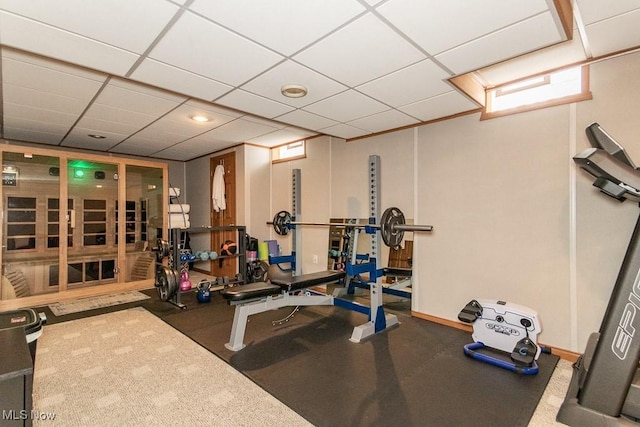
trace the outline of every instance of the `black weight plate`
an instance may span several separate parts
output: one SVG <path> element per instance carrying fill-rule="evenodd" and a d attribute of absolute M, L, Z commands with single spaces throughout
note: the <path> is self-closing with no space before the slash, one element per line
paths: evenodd
<path fill-rule="evenodd" d="M 383 242 L 388 246 L 396 250 L 400 248 L 404 235 L 404 231 L 395 228 L 396 225 L 405 225 L 405 217 L 401 210 L 395 207 L 390 207 L 385 210 L 381 218 L 380 229 Z"/>
<path fill-rule="evenodd" d="M 283 211 L 278 212 L 273 219 L 273 227 L 276 234 L 283 236 L 289 234 L 289 225 L 291 222 L 291 214 L 287 211 Z"/>
<path fill-rule="evenodd" d="M 155 286 L 157 290 L 159 297 L 162 301 L 168 301 L 176 293 L 177 289 L 177 277 L 175 271 L 165 266 L 162 266 L 157 269 L 155 281 Z"/>
<path fill-rule="evenodd" d="M 163 239 L 162 238 L 158 238 L 156 242 L 156 258 L 157 262 L 162 262 L 162 260 L 170 254 L 170 250 L 169 243 Z"/>

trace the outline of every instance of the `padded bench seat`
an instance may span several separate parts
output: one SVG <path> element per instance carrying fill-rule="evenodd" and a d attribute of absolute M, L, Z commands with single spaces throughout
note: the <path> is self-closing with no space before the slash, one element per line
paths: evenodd
<path fill-rule="evenodd" d="M 392 267 L 385 267 L 387 268 L 383 268 L 383 272 L 384 276 L 409 277 L 413 276 L 412 275 L 412 269 L 410 268 Z"/>
<path fill-rule="evenodd" d="M 284 291 L 289 292 L 304 289 L 316 285 L 331 283 L 335 282 L 345 277 L 346 273 L 342 271 L 321 271 L 316 273 L 302 274 L 303 275 L 276 279 L 272 278 L 271 282 L 281 287 Z"/>
<path fill-rule="evenodd" d="M 269 284 L 265 282 L 256 282 L 253 283 L 231 287 L 224 290 L 221 293 L 224 298 L 229 301 L 240 301 L 280 294 L 281 290 L 280 286 Z"/>

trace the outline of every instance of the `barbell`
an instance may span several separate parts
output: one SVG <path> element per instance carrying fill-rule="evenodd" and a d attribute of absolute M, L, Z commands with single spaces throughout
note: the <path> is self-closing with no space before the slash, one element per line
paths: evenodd
<path fill-rule="evenodd" d="M 400 209 L 395 207 L 390 207 L 385 210 L 381 217 L 380 224 L 359 224 L 337 223 L 297 222 L 292 220 L 292 215 L 287 211 L 280 211 L 274 216 L 273 221 L 267 222 L 268 225 L 272 225 L 275 232 L 279 235 L 287 235 L 289 231 L 297 226 L 317 226 L 358 228 L 368 230 L 380 230 L 382 239 L 385 244 L 394 249 L 400 248 L 404 235 L 405 231 L 413 232 L 418 231 L 429 232 L 433 230 L 433 226 L 429 225 L 424 225 L 406 224 L 404 215 Z"/>

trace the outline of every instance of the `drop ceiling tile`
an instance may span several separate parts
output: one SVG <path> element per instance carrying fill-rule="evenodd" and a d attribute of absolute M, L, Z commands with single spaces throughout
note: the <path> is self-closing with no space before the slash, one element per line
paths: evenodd
<path fill-rule="evenodd" d="M 298 139 L 305 138 L 318 135 L 318 133 L 314 131 L 306 129 L 293 126 L 288 126 L 281 130 L 283 130 L 287 132 L 289 132 L 296 135 Z"/>
<path fill-rule="evenodd" d="M 13 117 L 7 114 L 3 114 L 5 137 L 9 138 L 8 133 L 7 135 L 8 129 L 12 128 L 16 130 L 31 131 L 39 133 L 43 133 L 50 132 L 54 135 L 61 137 L 67 133 L 69 129 L 69 125 L 47 122 L 43 122 L 22 117 Z"/>
<path fill-rule="evenodd" d="M 259 137 L 253 138 L 247 142 L 265 146 L 268 147 L 272 147 L 288 143 L 305 138 L 311 135 L 309 132 L 302 132 L 295 130 L 290 130 L 289 128 L 278 130 L 273 132 Z"/>
<path fill-rule="evenodd" d="M 403 112 L 416 118 L 422 121 L 427 121 L 471 110 L 478 109 L 478 106 L 464 96 L 452 90 L 451 92 L 399 108 Z"/>
<path fill-rule="evenodd" d="M 120 0 L 98 1 L 68 0 L 58 0 L 54 2 L 47 0 L 3 0 L 0 9 L 14 13 L 48 25 L 55 28 L 63 28 L 68 32 L 134 52 L 142 54 L 164 28 L 179 9 L 178 6 L 165 1 L 149 0 Z"/>
<path fill-rule="evenodd" d="M 98 81 L 70 74 L 53 69 L 38 66 L 27 63 L 5 58 L 2 63 L 2 75 L 3 83 L 10 84 L 38 91 L 76 99 L 89 100 L 93 98 L 102 85 L 102 81 Z"/>
<path fill-rule="evenodd" d="M 109 87 L 114 87 L 138 93 L 142 95 L 147 95 L 147 96 L 169 101 L 176 103 L 180 103 L 186 100 L 187 96 L 171 91 L 149 85 L 138 83 L 138 82 L 122 78 L 112 77 L 109 81 Z"/>
<path fill-rule="evenodd" d="M 203 133 L 230 121 L 235 118 L 219 113 L 214 105 L 209 108 L 202 108 L 210 105 L 192 101 L 190 101 L 173 110 L 159 120 L 153 123 L 136 134 L 135 137 L 152 140 L 164 141 L 170 144 L 176 143 Z M 190 118 L 195 115 L 205 115 L 210 118 L 209 122 L 199 123 Z"/>
<path fill-rule="evenodd" d="M 361 118 L 347 123 L 347 124 L 357 128 L 373 132 L 380 132 L 405 126 L 420 123 L 416 119 L 396 110 L 389 110 L 384 112 Z"/>
<path fill-rule="evenodd" d="M 139 131 L 136 135 L 143 138 L 152 139 L 174 143 L 180 142 L 184 140 L 200 134 L 211 129 L 212 125 L 204 125 L 201 127 L 196 127 L 186 123 L 181 123 L 170 120 L 163 119 L 155 122 L 151 125 Z"/>
<path fill-rule="evenodd" d="M 233 89 L 233 87 L 188 71 L 177 68 L 170 65 L 147 58 L 143 60 L 130 76 L 132 79 L 159 87 L 169 89 L 182 94 L 206 100 L 212 100 L 219 97 Z"/>
<path fill-rule="evenodd" d="M 127 137 L 127 134 L 121 134 L 113 132 L 108 132 L 103 129 L 98 129 L 89 127 L 85 127 L 78 125 L 66 136 L 61 145 L 68 147 L 72 147 L 79 148 L 102 151 L 107 151 Z M 99 134 L 106 137 L 103 139 L 99 139 L 88 137 L 92 134 Z"/>
<path fill-rule="evenodd" d="M 9 59 L 43 69 L 48 69 L 90 80 L 94 80 L 102 83 L 108 78 L 108 74 L 61 61 L 37 55 L 32 54 L 19 50 L 0 46 L 0 52 L 3 59 Z"/>
<path fill-rule="evenodd" d="M 440 94 L 447 92 L 451 90 L 451 86 L 444 81 L 452 76 L 430 60 L 425 60 L 365 84 L 357 87 L 357 90 L 394 107 L 398 107 Z"/>
<path fill-rule="evenodd" d="M 147 156 L 176 144 L 178 141 L 172 140 L 171 138 L 167 139 L 149 138 L 143 136 L 138 133 L 115 146 L 110 150 L 114 152 L 134 155 Z"/>
<path fill-rule="evenodd" d="M 57 125 L 69 128 L 74 124 L 78 116 L 77 114 L 71 114 L 55 110 L 49 110 L 40 108 L 17 104 L 5 101 L 4 104 L 3 116 L 10 118 L 28 117 L 32 121 L 41 123 L 45 123 Z"/>
<path fill-rule="evenodd" d="M 391 0 L 378 7 L 377 11 L 405 34 L 416 42 L 430 54 L 434 55 L 487 34 L 521 20 L 547 10 L 548 6 L 546 0 L 486 0 L 480 1 L 454 0 L 434 2 L 407 0 Z"/>
<path fill-rule="evenodd" d="M 249 82 L 241 87 L 244 90 L 295 107 L 302 107 L 348 89 L 347 87 L 308 68 L 289 60 L 280 64 Z M 308 90 L 307 96 L 299 98 L 289 98 L 282 95 L 281 88 L 288 84 L 297 84 L 305 86 Z"/>
<path fill-rule="evenodd" d="M 224 148 L 226 145 L 214 142 L 205 147 L 193 147 L 187 142 L 186 142 L 152 153 L 153 157 L 164 159 L 169 159 L 173 160 L 186 161 L 202 156 L 206 155 Z"/>
<path fill-rule="evenodd" d="M 334 33 L 293 57 L 297 61 L 308 67 L 337 80 L 351 87 L 359 85 L 426 58 L 421 52 L 373 15 L 367 14 Z"/>
<path fill-rule="evenodd" d="M 110 84 L 101 91 L 101 92 L 94 102 L 96 104 L 121 110 L 137 114 L 155 117 L 160 116 L 175 108 L 187 99 L 186 98 L 171 100 L 123 88 Z"/>
<path fill-rule="evenodd" d="M 148 56 L 151 58 L 226 84 L 237 86 L 281 61 L 283 57 L 263 47 L 190 12 L 185 12 L 166 35 L 161 39 Z"/>
<path fill-rule="evenodd" d="M 200 137 L 212 139 L 218 141 L 226 141 L 232 143 L 244 142 L 252 138 L 277 130 L 277 128 L 242 119 L 236 119 L 212 130 L 201 136 Z"/>
<path fill-rule="evenodd" d="M 303 110 L 296 110 L 280 116 L 276 119 L 294 125 L 308 129 L 312 129 L 316 130 L 337 124 L 339 123 L 335 121 Z"/>
<path fill-rule="evenodd" d="M 15 127 L 5 123 L 3 130 L 4 139 L 5 138 L 18 141 L 23 141 L 47 144 L 55 145 L 60 142 L 66 132 L 60 133 L 48 128 L 44 131 L 37 131 L 29 127 L 26 128 L 22 127 Z"/>
<path fill-rule="evenodd" d="M 233 118 L 237 118 L 242 116 L 245 114 L 235 110 L 231 109 L 218 105 L 207 102 L 202 101 L 195 99 L 189 99 L 185 104 L 185 108 L 191 108 L 193 113 L 201 112 L 205 112 L 211 114 L 215 116 L 220 115 Z"/>
<path fill-rule="evenodd" d="M 82 66 L 117 75 L 125 75 L 138 58 L 137 54 L 51 27 L 37 22 L 0 11 L 0 41 L 5 45 L 57 59 L 62 60 Z"/>
<path fill-rule="evenodd" d="M 637 10 L 609 19 L 585 26 L 587 37 L 593 56 L 600 56 L 608 53 L 633 47 L 640 45 L 640 14 L 640 9 L 635 9 Z"/>
<path fill-rule="evenodd" d="M 248 113 L 255 114 L 259 116 L 271 118 L 281 115 L 294 109 L 293 107 L 241 90 L 235 90 L 217 100 L 216 103 Z"/>
<path fill-rule="evenodd" d="M 78 115 L 84 111 L 90 101 L 82 99 L 67 97 L 50 93 L 27 88 L 5 83 L 2 88 L 2 95 L 5 103 L 12 103 L 39 109 L 57 111 L 61 113 L 73 114 Z"/>
<path fill-rule="evenodd" d="M 366 10 L 356 0 L 283 0 L 275 2 L 258 2 L 251 0 L 238 0 L 234 1 L 218 0 L 196 0 L 189 8 L 257 42 L 273 49 L 287 56 L 294 53 L 330 32 Z"/>
<path fill-rule="evenodd" d="M 266 119 L 264 118 L 252 115 L 245 115 L 241 117 L 244 120 L 259 124 L 261 124 L 265 126 L 274 127 L 277 129 L 283 129 L 289 125 L 278 121 Z"/>
<path fill-rule="evenodd" d="M 551 13 L 544 13 L 516 24 L 443 53 L 436 56 L 437 60 L 457 74 L 468 72 L 489 65 L 563 41 L 562 36 Z"/>
<path fill-rule="evenodd" d="M 602 21 L 612 17 L 636 10 L 640 8 L 640 2 L 637 0 L 618 0 L 611 2 L 604 2 L 601 0 L 577 0 L 578 7 L 583 23 L 587 25 Z"/>
<path fill-rule="evenodd" d="M 305 107 L 304 110 L 339 122 L 346 122 L 366 116 L 384 111 L 389 109 L 389 107 L 371 98 L 352 90 L 347 91 Z"/>
<path fill-rule="evenodd" d="M 107 113 L 100 117 L 97 110 L 91 114 L 96 117 L 84 115 L 75 126 L 76 127 L 92 129 L 94 134 L 104 135 L 105 133 L 109 132 L 127 136 L 137 132 L 147 124 L 150 123 L 153 118 L 147 116 L 145 125 L 144 124 L 125 122 L 130 119 L 125 117 L 116 110 L 112 109 L 111 111 L 107 112 L 108 110 L 103 109 L 99 111 Z M 138 116 L 136 120 L 140 120 L 140 116 Z"/>
<path fill-rule="evenodd" d="M 328 135 L 334 136 L 346 139 L 353 138 L 366 135 L 371 134 L 371 132 L 348 125 L 344 124 L 340 124 L 323 129 L 322 128 L 322 132 Z"/>

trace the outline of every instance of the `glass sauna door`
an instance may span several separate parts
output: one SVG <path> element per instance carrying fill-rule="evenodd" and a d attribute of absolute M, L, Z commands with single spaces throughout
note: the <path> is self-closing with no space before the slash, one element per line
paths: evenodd
<path fill-rule="evenodd" d="M 60 158 L 20 152 L 2 152 L 2 212 L 4 220 L 2 226 L 2 282 L 0 288 L 0 300 L 6 300 L 50 293 L 58 290 L 58 275 L 50 276 L 51 265 L 57 265 L 60 251 L 60 242 L 66 238 L 70 243 L 71 233 L 65 213 L 61 214 L 59 200 Z"/>
<path fill-rule="evenodd" d="M 126 281 L 136 281 L 154 278 L 155 268 L 155 257 L 152 249 L 156 242 L 156 237 L 162 237 L 163 209 L 163 169 L 155 168 L 127 165 L 126 170 L 125 234 L 126 248 Z"/>
<path fill-rule="evenodd" d="M 61 272 L 60 277 L 67 280 L 61 280 L 63 288 L 70 289 L 114 283 L 119 281 L 118 242 L 121 237 L 118 232 L 118 200 L 119 184 L 118 165 L 77 159 L 69 159 L 67 165 L 68 191 L 70 226 L 72 236 L 67 248 L 66 259 L 61 256 L 59 265 L 51 265 L 50 277 L 57 277 L 60 266 L 66 265 L 66 270 Z"/>

